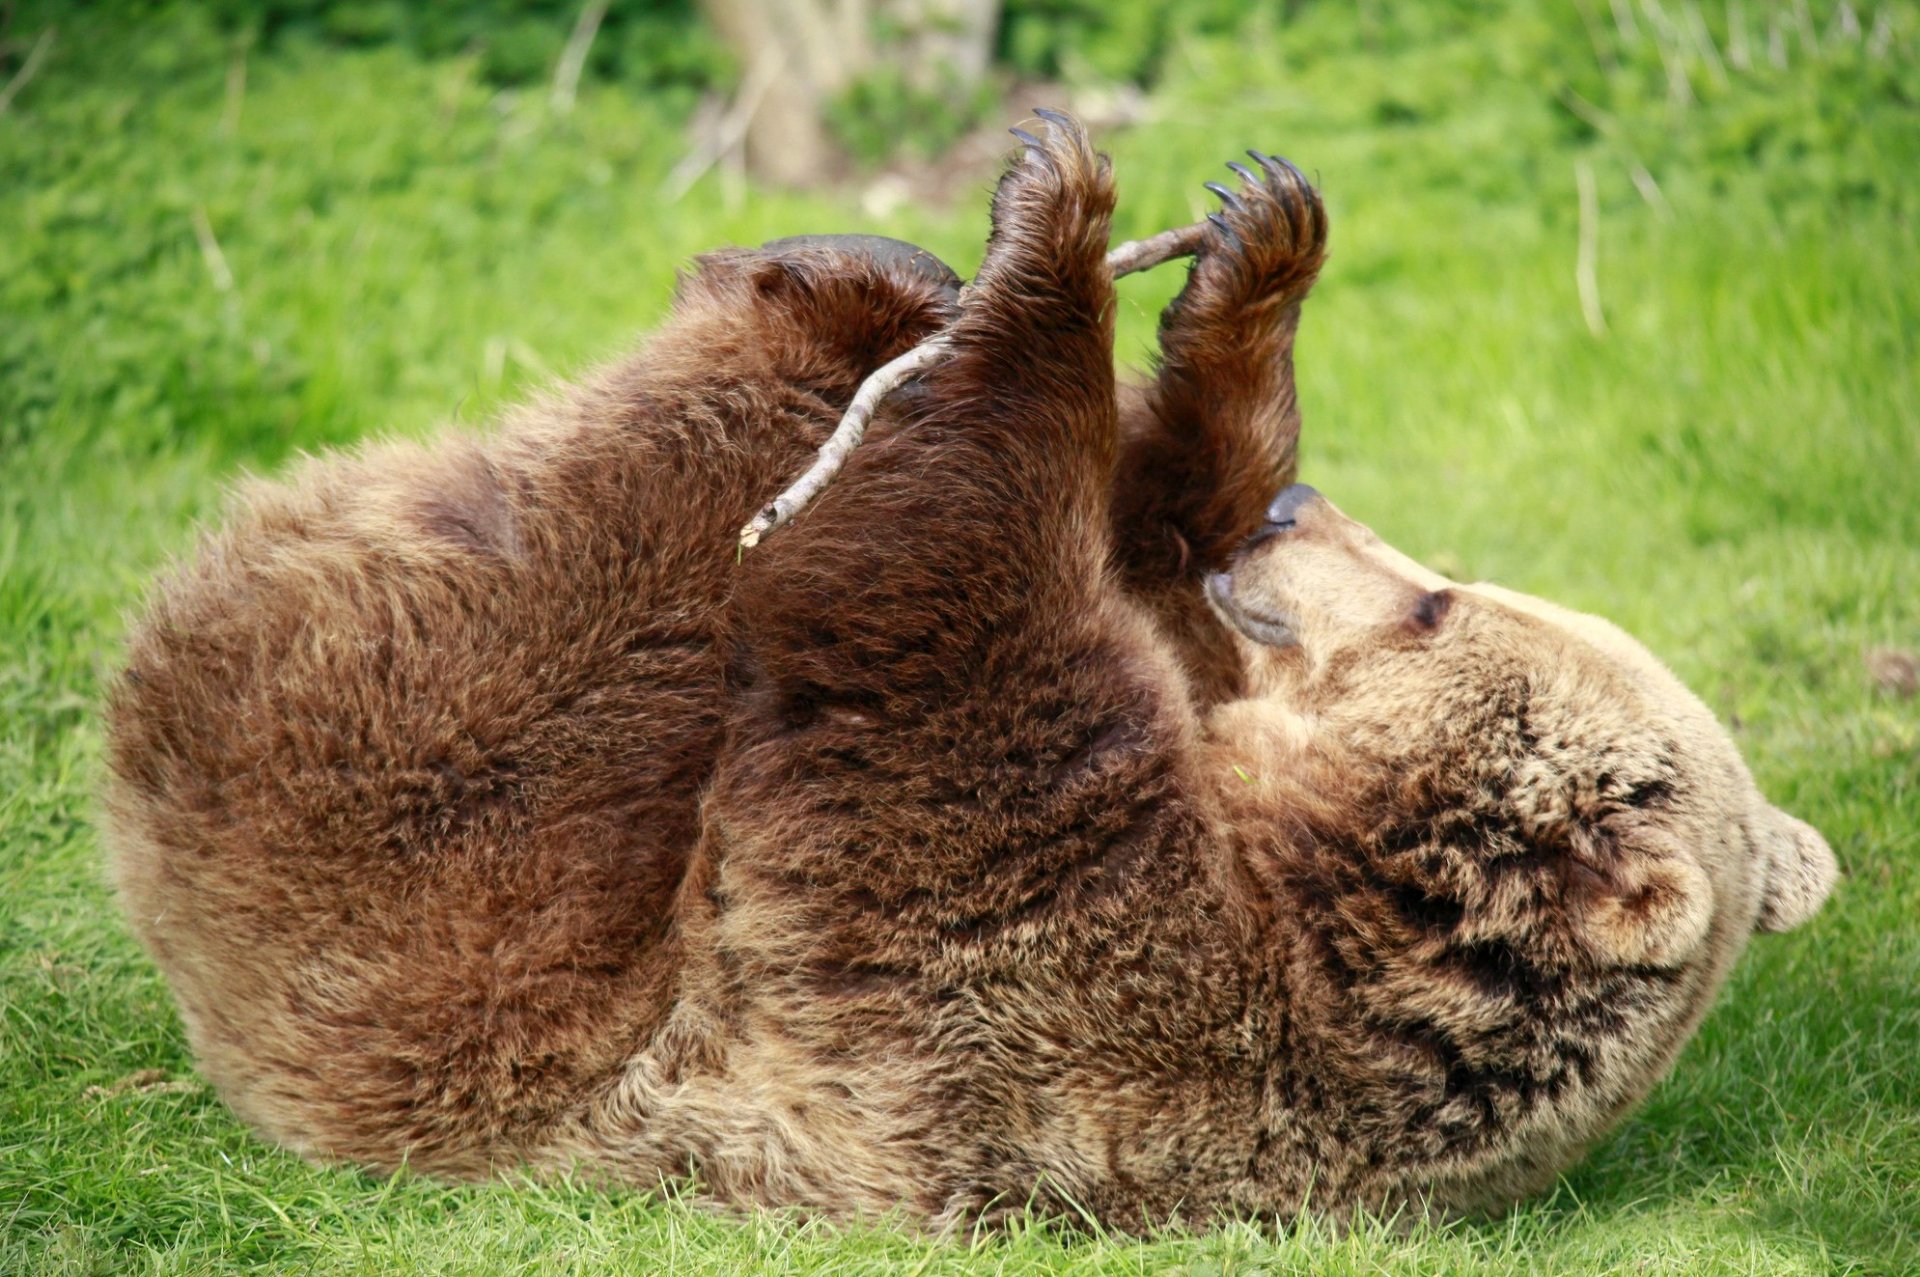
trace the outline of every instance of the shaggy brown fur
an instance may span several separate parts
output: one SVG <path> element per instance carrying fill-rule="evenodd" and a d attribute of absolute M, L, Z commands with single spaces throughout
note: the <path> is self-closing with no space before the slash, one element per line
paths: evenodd
<path fill-rule="evenodd" d="M 1818 907 L 1833 865 L 1817 835 L 1765 804 L 1710 715 L 1617 630 L 1485 587 L 1453 587 L 1387 550 L 1305 488 L 1262 510 L 1293 469 L 1292 332 L 1323 253 L 1324 216 L 1304 178 L 1278 162 L 1249 177 L 1165 320 L 1159 379 L 1121 406 L 1112 369 L 1108 165 L 1062 122 L 1001 181 L 987 259 L 964 299 L 923 260 L 857 243 L 794 243 L 706 258 L 646 352 L 479 440 L 451 437 L 321 460 L 245 494 L 227 528 L 165 584 L 137 633 L 110 711 L 113 864 L 131 920 L 171 982 L 207 1075 L 248 1122 L 302 1153 L 459 1175 L 575 1165 L 642 1185 L 692 1175 L 715 1198 L 849 1215 L 901 1207 L 936 1225 L 1067 1202 L 1120 1228 L 1217 1212 L 1496 1207 L 1549 1178 L 1661 1076 L 1754 927 L 1790 927 Z M 737 563 L 734 529 L 804 466 L 864 374 L 953 321 L 955 356 L 898 395 L 833 488 L 794 526 Z"/>

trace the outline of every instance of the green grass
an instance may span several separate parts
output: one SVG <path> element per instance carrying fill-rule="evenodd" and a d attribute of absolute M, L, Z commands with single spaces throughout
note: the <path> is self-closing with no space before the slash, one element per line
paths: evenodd
<path fill-rule="evenodd" d="M 1920 31 L 1910 6 L 1867 7 L 1858 37 L 1829 6 L 1745 4 L 1750 65 L 1738 67 L 1728 5 L 1583 3 L 1560 10 L 1308 5 L 1297 23 L 1174 48 L 1148 124 L 1112 139 L 1129 234 L 1187 220 L 1205 205 L 1198 185 L 1245 144 L 1283 150 L 1322 178 L 1335 222 L 1335 253 L 1301 338 L 1306 477 L 1416 557 L 1614 616 L 1664 656 L 1732 725 L 1768 793 L 1826 831 L 1848 875 L 1825 912 L 1801 933 L 1759 940 L 1669 1082 L 1549 1196 L 1497 1221 L 1420 1232 L 1228 1229 L 1140 1242 L 1033 1231 L 936 1244 L 896 1231 L 714 1216 L 695 1207 L 576 1185 L 457 1187 L 312 1167 L 254 1142 L 199 1083 L 161 981 L 118 923 L 90 821 L 100 739 L 93 709 L 142 584 L 242 471 L 273 471 L 294 451 L 485 417 L 528 387 L 622 349 L 661 315 L 676 269 L 702 248 L 816 229 L 871 229 L 917 238 L 965 270 L 977 259 L 988 174 L 954 205 L 873 220 L 848 196 L 751 196 L 729 209 L 711 179 L 671 206 L 657 192 L 685 142 L 669 106 L 595 84 L 568 119 L 549 119 L 540 92 L 498 93 L 464 60 L 286 41 L 249 54 L 239 97 L 228 40 L 189 13 L 163 12 L 134 27 L 55 10 L 59 38 L 0 123 L 0 1272 L 198 1271 L 264 1265 L 314 1272 L 867 1271 L 1054 1273 L 1898 1273 L 1920 1271 L 1920 706 L 1874 690 L 1861 657 L 1872 646 L 1920 647 Z M 1596 175 L 1603 337 L 1588 332 L 1575 288 L 1576 162 Z M 1125 286 L 1121 351 L 1138 362 L 1177 272 Z"/>

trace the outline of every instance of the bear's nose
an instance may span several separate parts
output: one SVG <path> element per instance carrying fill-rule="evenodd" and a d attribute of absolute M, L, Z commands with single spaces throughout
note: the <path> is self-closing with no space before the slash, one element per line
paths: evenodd
<path fill-rule="evenodd" d="M 1278 494 L 1266 511 L 1264 533 L 1284 531 L 1293 527 L 1299 512 L 1310 502 L 1320 497 L 1319 491 L 1311 486 L 1297 483 L 1290 486 Z"/>
<path fill-rule="evenodd" d="M 1306 484 L 1293 484 L 1277 495 L 1267 509 L 1262 523 L 1241 546 L 1240 552 L 1243 556 L 1267 541 L 1294 530 L 1300 512 L 1311 502 L 1321 497 L 1317 490 Z"/>

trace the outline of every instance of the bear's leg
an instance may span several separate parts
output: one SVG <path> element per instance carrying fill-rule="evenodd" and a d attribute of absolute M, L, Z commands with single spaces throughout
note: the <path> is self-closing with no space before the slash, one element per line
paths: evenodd
<path fill-rule="evenodd" d="M 1159 376 L 1124 405 L 1122 427 L 1124 443 L 1113 501 L 1116 551 L 1128 585 L 1152 604 L 1181 646 L 1203 701 L 1236 694 L 1232 646 L 1201 600 L 1200 585 L 1256 527 L 1272 495 L 1293 480 L 1299 424 L 1292 356 L 1301 305 L 1324 260 L 1327 226 L 1321 198 L 1292 163 L 1255 153 L 1256 168 L 1230 165 L 1242 179 L 1238 192 L 1209 183 L 1226 207 L 1215 216 L 1183 290 L 1161 317 Z"/>
<path fill-rule="evenodd" d="M 729 866 L 774 868 L 782 882 L 860 889 L 866 900 L 979 912 L 1040 901 L 1066 868 L 1142 831 L 1156 791 L 1127 769 L 1167 770 L 1158 743 L 1166 670 L 1137 607 L 1110 587 L 1107 529 L 1115 446 L 1111 273 L 1104 259 L 1113 193 L 1107 165 L 1061 116 L 1009 171 L 996 193 L 990 248 L 951 331 L 952 355 L 904 389 L 834 485 L 788 529 L 745 557 L 732 606 L 739 644 L 730 750 L 708 808 L 725 828 Z M 948 891 L 955 868 L 1006 880 L 977 911 Z"/>
<path fill-rule="evenodd" d="M 842 476 L 791 528 L 746 558 L 736 600 L 755 648 L 768 660 L 806 665 L 842 656 L 827 639 L 859 632 L 886 655 L 847 674 L 890 687 L 926 665 L 927 677 L 944 680 L 957 647 L 985 642 L 988 627 L 1033 610 L 1035 593 L 1095 591 L 1106 556 L 1107 511 L 1116 447 L 1112 336 L 1112 283 L 1105 252 L 1113 193 L 1107 162 L 1092 151 L 1078 127 L 1059 117 L 1010 169 L 995 194 L 989 251 L 946 338 L 951 353 L 893 396 L 868 442 L 855 452 Z M 993 637 L 1018 638 L 1018 627 L 995 631 Z"/>
<path fill-rule="evenodd" d="M 1231 928 L 1211 899 L 1209 869 L 1187 844 L 1200 820 L 1181 755 L 1194 727 L 1149 619 L 1112 581 L 1108 515 L 1116 442 L 1108 220 L 1114 197 L 1107 167 L 1065 117 L 1046 117 L 1049 126 L 999 184 L 988 253 L 949 332 L 952 353 L 894 395 L 835 482 L 787 528 L 744 556 L 730 608 L 735 645 L 726 746 L 705 800 L 707 875 L 677 922 L 697 959 L 683 985 L 685 1003 L 734 1034 L 724 1128 L 701 1146 L 696 1169 L 717 1194 L 882 1212 L 905 1201 L 929 1217 L 964 1218 L 991 1202 L 1026 1202 L 1039 1183 L 1116 1218 L 1139 1200 L 1063 1129 L 1038 1131 L 1032 1115 L 1112 1092 L 1139 1069 L 1139 1021 L 1192 1013 L 1198 993 L 1228 986 L 1208 967 L 1155 1006 L 1086 1012 L 1084 990 L 1138 988 L 1143 953 L 1200 968 Z M 1134 1107 L 1111 1107 L 1127 1134 L 1165 1106 L 1148 1085 Z"/>

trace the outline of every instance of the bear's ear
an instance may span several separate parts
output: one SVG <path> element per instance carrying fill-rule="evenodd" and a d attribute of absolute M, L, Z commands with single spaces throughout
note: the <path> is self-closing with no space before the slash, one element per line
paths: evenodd
<path fill-rule="evenodd" d="M 1707 938 L 1712 916 L 1712 887 L 1704 871 L 1691 857 L 1665 844 L 1660 835 L 1638 832 L 1624 840 L 1607 833 L 1587 832 L 1576 838 L 1566 869 L 1566 896 L 1574 927 L 1591 951 L 1603 961 L 1618 964 L 1674 964 L 1684 960 Z"/>
<path fill-rule="evenodd" d="M 1761 816 L 1757 831 L 1764 874 L 1762 904 L 1756 924 L 1758 931 L 1781 932 L 1799 926 L 1819 910 L 1838 876 L 1837 860 L 1825 839 L 1813 827 L 1775 808 L 1767 807 Z"/>

